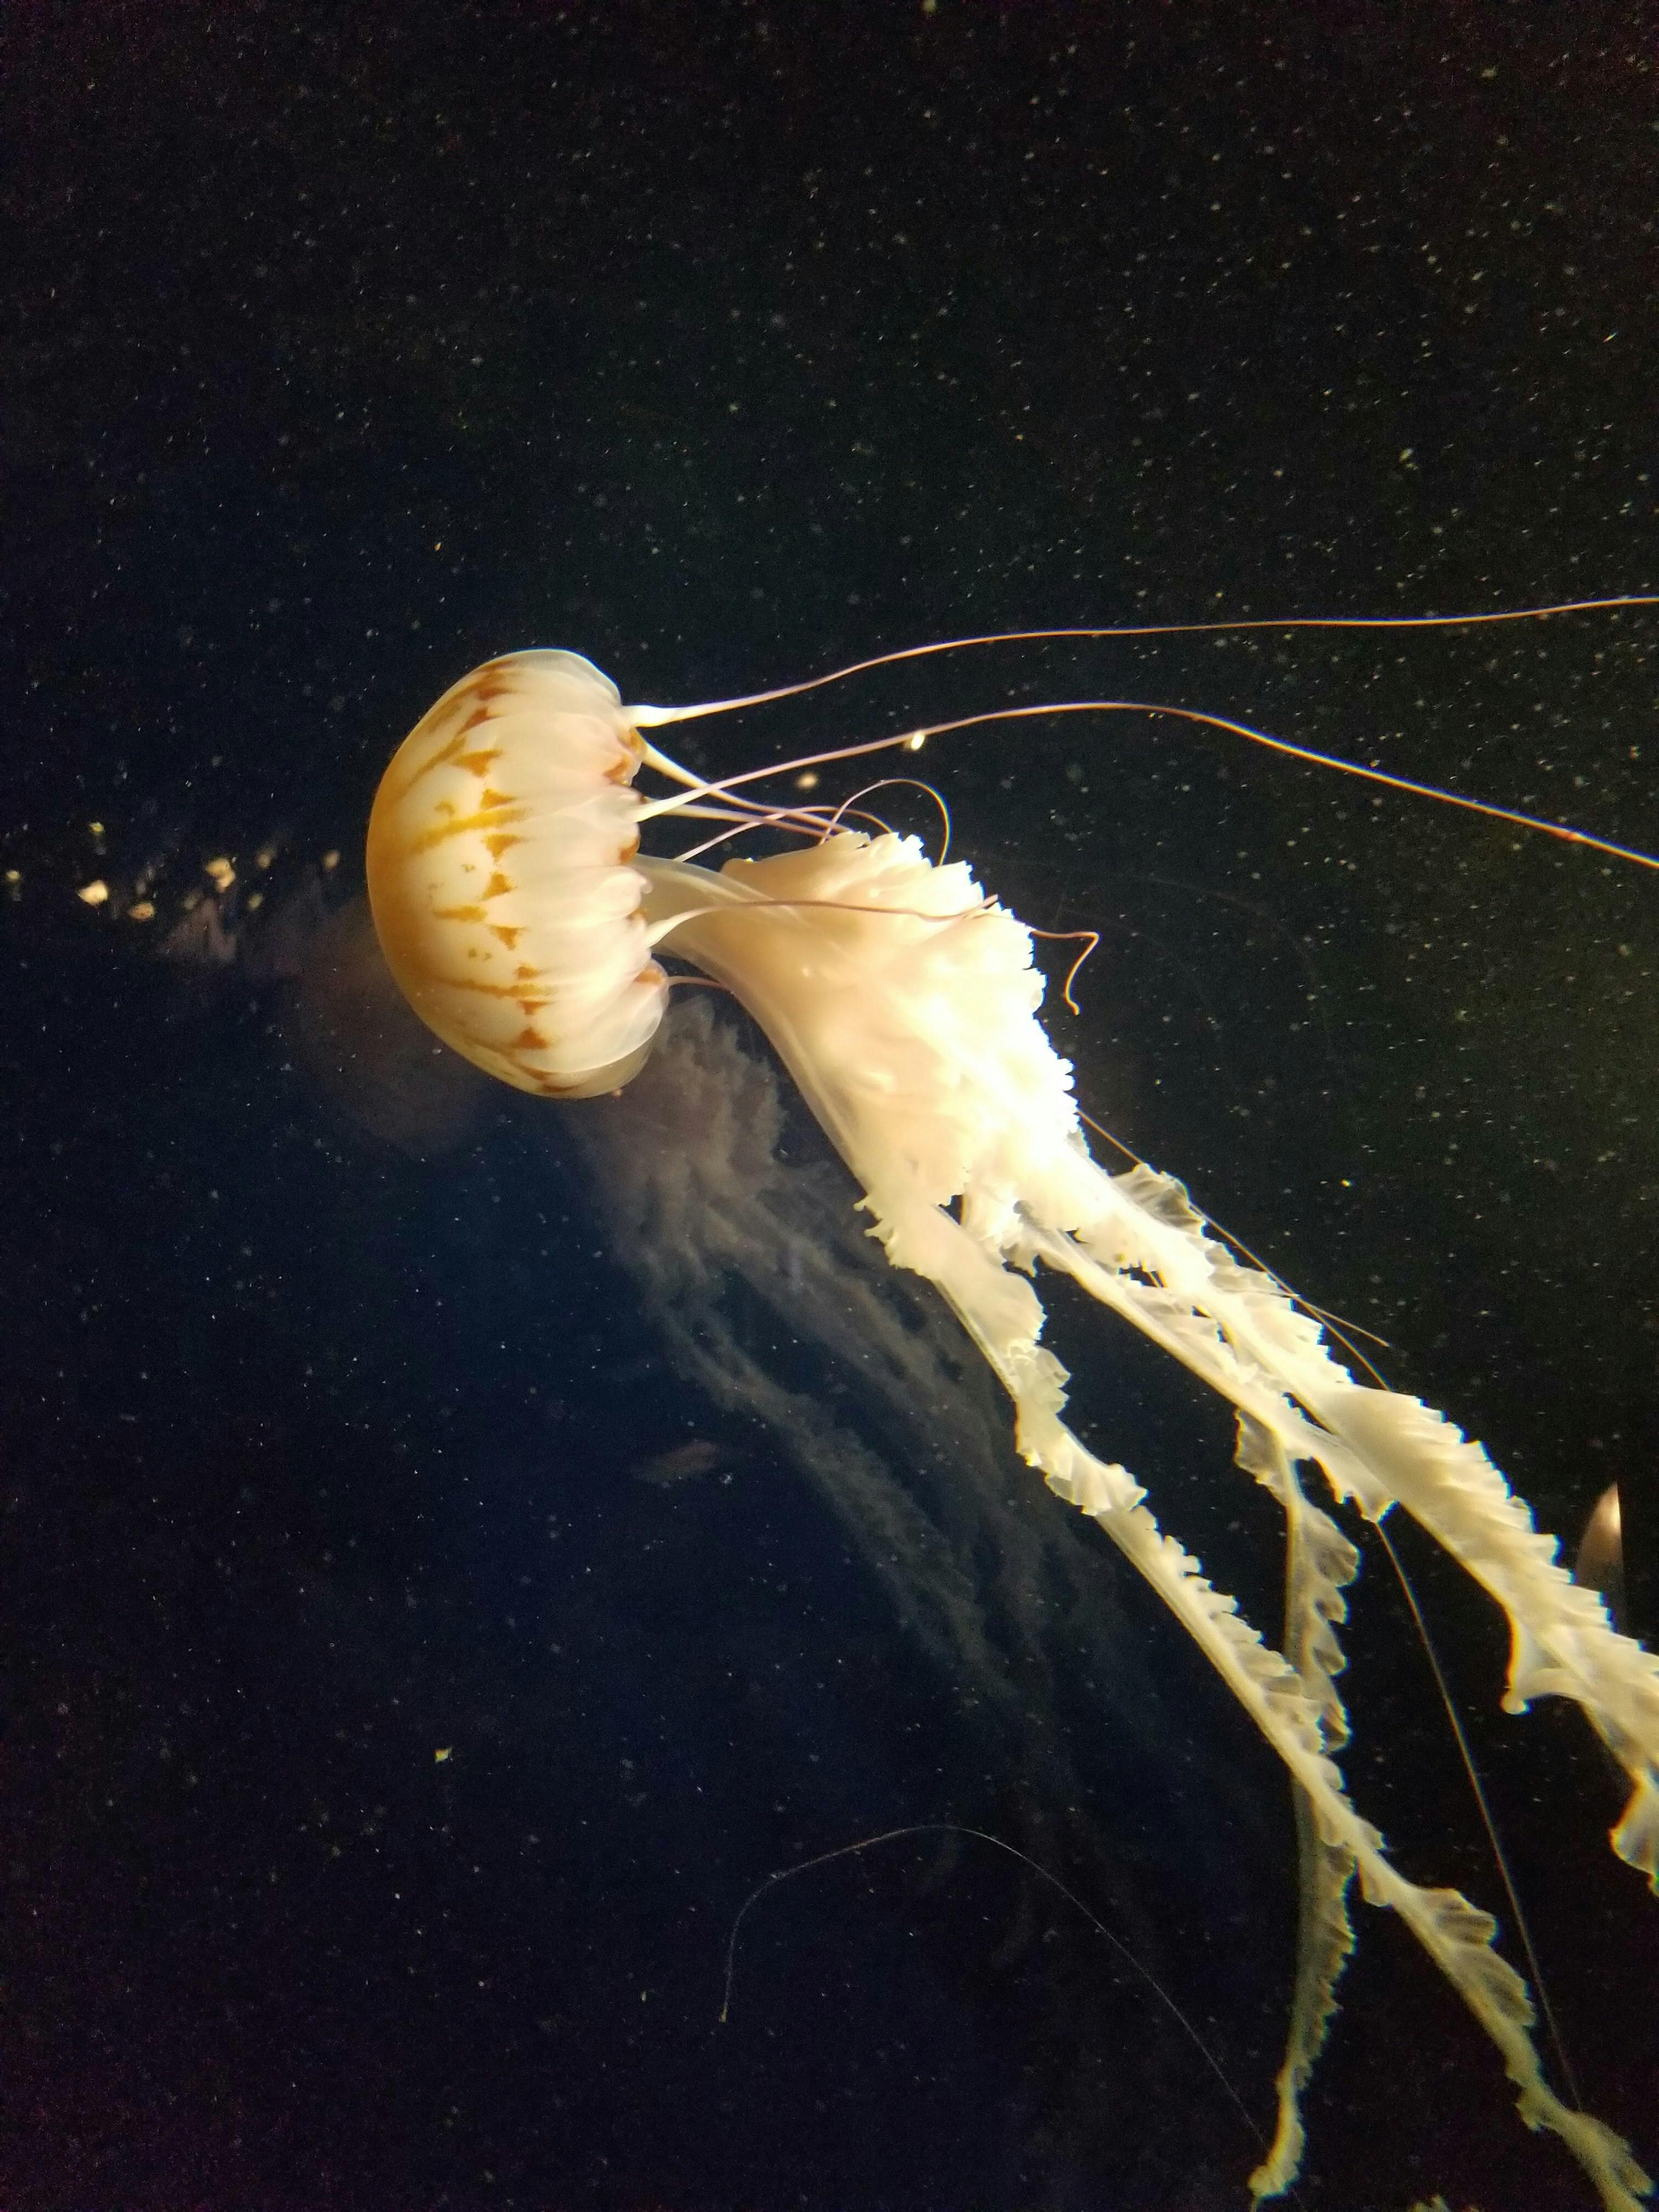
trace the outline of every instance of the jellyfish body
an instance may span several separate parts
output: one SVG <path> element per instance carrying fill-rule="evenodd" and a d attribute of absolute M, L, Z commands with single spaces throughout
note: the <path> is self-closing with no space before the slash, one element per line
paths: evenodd
<path fill-rule="evenodd" d="M 485 665 L 451 688 L 410 734 L 380 784 L 370 817 L 367 872 L 376 930 L 393 975 L 416 1010 L 440 1037 L 488 1073 L 518 1088 L 552 1097 L 584 1097 L 616 1090 L 641 1065 L 665 1005 L 665 978 L 648 956 L 640 878 L 628 866 L 638 848 L 641 795 L 632 786 L 644 754 L 612 684 L 580 656 L 553 651 L 517 653 Z"/>
<path fill-rule="evenodd" d="M 1298 1968 L 1273 2148 L 1251 2180 L 1259 2199 L 1289 2187 L 1301 2160 L 1300 2094 L 1325 2035 L 1352 1936 L 1348 1888 L 1397 1911 L 1501 2051 L 1524 2119 L 1563 2138 L 1613 2212 L 1634 2212 L 1650 2182 L 1620 2137 L 1549 2087 L 1533 2044 L 1526 1985 L 1493 1948 L 1494 1923 L 1456 1893 L 1408 1881 L 1348 1797 L 1334 1755 L 1346 1738 L 1337 1636 L 1358 1555 L 1300 1482 L 1305 1463 L 1372 1521 L 1401 1505 L 1498 1600 L 1510 1625 L 1510 1710 L 1547 1692 L 1578 1702 L 1621 1765 L 1631 1788 L 1613 1847 L 1659 1889 L 1659 1661 L 1613 1630 L 1599 1596 L 1574 1583 L 1483 1449 L 1418 1400 L 1360 1383 L 1331 1352 L 1318 1326 L 1272 1277 L 1235 1259 L 1173 1180 L 1143 1166 L 1112 1175 L 1089 1154 L 1064 1062 L 1037 1018 L 1044 987 L 1024 925 L 980 890 L 965 864 L 933 865 L 915 840 L 824 826 L 802 849 L 714 870 L 639 854 L 642 765 L 696 784 L 639 736 L 664 711 L 626 708 L 607 678 L 574 654 L 531 652 L 488 663 L 444 695 L 392 760 L 373 810 L 368 863 L 374 916 L 395 975 L 431 1028 L 480 1066 L 520 1088 L 564 1097 L 614 1090 L 641 1065 L 667 1000 L 658 948 L 728 986 L 761 1025 L 854 1176 L 889 1260 L 935 1283 L 1014 1401 L 1018 1448 L 1055 1492 L 1095 1519 L 1178 1619 L 1285 1765 L 1297 1794 L 1304 1899 Z M 1285 1650 L 1273 1650 L 1158 1522 L 1132 1474 L 1092 1452 L 1065 1421 L 1066 1373 L 1043 1345 L 1037 1265 L 1065 1273 L 1228 1399 L 1238 1413 L 1238 1462 L 1279 1501 L 1287 1526 Z"/>

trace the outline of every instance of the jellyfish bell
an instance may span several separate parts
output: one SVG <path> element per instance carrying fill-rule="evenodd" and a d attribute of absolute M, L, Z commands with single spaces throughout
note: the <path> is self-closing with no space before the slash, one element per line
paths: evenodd
<path fill-rule="evenodd" d="M 1094 1520 L 1158 1593 L 1284 1763 L 1298 1802 L 1300 1950 L 1273 2146 L 1250 2181 L 1258 2200 L 1287 2190 L 1302 2160 L 1301 2094 L 1324 2039 L 1353 1936 L 1349 1888 L 1398 1914 L 1499 2050 L 1527 2124 L 1561 2137 L 1612 2212 L 1633 2212 L 1650 2183 L 1621 2138 L 1551 2088 L 1533 2041 L 1527 1986 L 1494 1948 L 1496 1924 L 1455 1892 L 1408 1881 L 1350 1798 L 1336 1757 L 1346 1740 L 1339 1637 L 1358 1554 L 1301 1481 L 1307 1465 L 1373 1522 L 1399 1504 L 1490 1593 L 1510 1624 L 1509 1711 L 1547 1692 L 1579 1704 L 1624 1771 L 1628 1795 L 1613 1848 L 1659 1890 L 1659 1661 L 1614 1630 L 1595 1591 L 1575 1584 L 1484 1449 L 1421 1401 L 1358 1380 L 1333 1353 L 1319 1324 L 1273 1277 L 1236 1257 L 1173 1179 L 1141 1164 L 1112 1174 L 1089 1152 L 1065 1062 L 1038 1020 L 1044 988 L 1026 926 L 981 889 L 965 863 L 933 863 L 916 839 L 848 829 L 826 808 L 763 805 L 744 792 L 765 769 L 708 783 L 654 748 L 643 730 L 812 688 L 818 682 L 696 708 L 627 708 L 610 679 L 574 653 L 532 651 L 490 660 L 445 693 L 392 758 L 374 805 L 367 853 L 373 917 L 394 975 L 427 1024 L 480 1067 L 520 1089 L 553 1097 L 592 1097 L 625 1084 L 647 1054 L 671 988 L 656 955 L 672 955 L 730 988 L 759 1024 L 852 1172 L 887 1258 L 937 1285 L 1014 1403 L 1018 1449 L 1054 1491 Z M 1276 1499 L 1286 1526 L 1285 1648 L 1275 1650 L 1159 1524 L 1133 1475 L 1092 1451 L 1065 1419 L 1067 1374 L 1043 1344 L 1039 1261 L 1114 1310 L 1231 1402 L 1238 1421 L 1237 1463 Z M 711 868 L 640 852 L 644 825 L 674 815 L 798 831 L 800 848 Z M 1650 855 L 1372 770 L 1327 763 L 1656 866 Z M 1032 713 L 1147 711 L 1114 699 L 991 712 L 975 721 Z M 1158 708 L 1318 760 L 1304 750 L 1196 708 Z M 957 722 L 836 749 L 824 761 L 914 744 Z M 671 787 L 654 798 L 635 787 L 647 768 Z"/>
<path fill-rule="evenodd" d="M 650 957 L 641 877 L 634 868 L 643 796 L 632 787 L 646 750 L 625 715 L 617 688 L 590 662 L 571 652 L 530 650 L 486 663 L 449 689 L 406 738 L 382 779 L 370 814 L 367 873 L 375 927 L 392 972 L 416 1012 L 443 1041 L 499 1080 L 542 1096 L 577 1099 L 617 1090 L 641 1066 L 665 1005 L 666 978 Z"/>

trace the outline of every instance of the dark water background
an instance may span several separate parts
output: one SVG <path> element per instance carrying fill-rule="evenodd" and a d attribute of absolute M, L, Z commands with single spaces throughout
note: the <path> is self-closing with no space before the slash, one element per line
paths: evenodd
<path fill-rule="evenodd" d="M 564 1115 L 501 1093 L 415 1091 L 406 1061 L 340 1067 L 356 1004 L 301 1006 L 386 756 L 437 692 L 489 653 L 538 642 L 587 652 L 635 699 L 719 696 L 930 636 L 1042 623 L 1484 609 L 1655 588 L 1652 261 L 1659 161 L 1652 9 L 1580 1 L 1569 25 L 1481 3 L 1399 23 L 1382 8 L 304 7 L 17 6 L 7 21 L 6 714 L 0 737 L 6 1156 L 0 1382 L 6 1905 L 0 2200 L 10 2212 L 241 2208 L 1182 2208 L 1240 2205 L 1258 2147 L 1188 2039 L 1091 1929 L 1011 1859 L 933 1835 L 803 1875 L 745 1921 L 730 2023 L 716 2024 L 731 1917 L 767 1871 L 908 1820 L 982 1826 L 1040 1857 L 1134 1949 L 1265 2126 L 1291 1971 L 1290 1816 L 1273 1765 L 1117 1563 L 1012 1459 L 1001 1408 L 930 1304 L 862 1252 L 835 1165 L 773 1089 L 756 1039 L 699 1025 L 630 1100 Z M 1384 1368 L 1482 1435 L 1549 1525 L 1572 1530 L 1615 1477 L 1638 1528 L 1653 1509 L 1659 894 L 1650 876 L 1176 728 L 1126 720 L 1005 726 L 929 753 L 963 854 L 1031 922 L 1103 930 L 1079 1021 L 1056 1024 L 1089 1104 L 1313 1297 L 1389 1340 Z M 1194 704 L 1651 849 L 1659 623 L 1651 611 L 1482 632 L 991 649 L 684 737 L 683 753 L 721 769 L 1012 700 L 1123 695 Z M 1404 1534 L 1488 1778 L 1585 2101 L 1659 2158 L 1656 1907 L 1601 1844 L 1619 1797 L 1576 1716 L 1497 1714 L 1504 1642 L 1487 1607 Z M 1497 2063 L 1400 1932 L 1370 1914 L 1310 2111 L 1307 2208 L 1586 2206 L 1577 2170 L 1516 2121 Z M 1275 1540 L 1214 1409 L 1101 1320 L 1059 1304 L 1088 1429 L 1149 1481 L 1170 1524 L 1272 1625 Z M 1352 1787 L 1418 1878 L 1455 1881 L 1509 1918 L 1399 1597 L 1372 1554 L 1356 1601 Z M 726 1129 L 739 1175 L 726 1247 L 672 1191 Z M 714 1066 L 743 1106 L 729 1130 L 699 1086 Z"/>

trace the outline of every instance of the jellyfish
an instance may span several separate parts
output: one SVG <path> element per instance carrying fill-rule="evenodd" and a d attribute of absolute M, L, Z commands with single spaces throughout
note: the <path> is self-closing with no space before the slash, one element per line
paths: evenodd
<path fill-rule="evenodd" d="M 1012 1403 L 1017 1449 L 1057 1496 L 1091 1518 L 1161 1600 L 1284 1764 L 1297 1810 L 1298 1954 L 1272 2145 L 1249 2182 L 1257 2202 L 1290 2188 L 1304 2154 L 1301 2098 L 1327 2034 L 1354 1935 L 1350 1892 L 1395 1912 L 1499 2051 L 1525 2124 L 1560 2137 L 1612 2212 L 1634 2212 L 1652 2185 L 1623 2138 L 1552 2089 L 1534 2041 L 1527 1984 L 1495 1948 L 1496 1923 L 1457 1892 L 1408 1880 L 1349 1795 L 1338 1759 L 1347 1738 L 1340 1636 L 1358 1554 L 1305 1481 L 1306 1469 L 1373 1523 L 1400 1507 L 1502 1607 L 1510 1638 L 1505 1710 L 1547 1694 L 1577 1703 L 1625 1774 L 1629 1793 L 1612 1845 L 1659 1893 L 1659 1659 L 1614 1629 L 1600 1595 L 1573 1580 L 1486 1450 L 1430 1406 L 1353 1374 L 1316 1315 L 1218 1234 L 1175 1178 L 1140 1162 L 1114 1170 L 1091 1153 L 1071 1075 L 1039 1018 L 1044 989 L 1028 928 L 958 860 L 931 860 L 918 838 L 848 825 L 845 810 L 752 799 L 746 787 L 777 769 L 707 781 L 659 750 L 644 731 L 805 690 L 846 674 L 697 707 L 629 707 L 600 670 L 574 652 L 532 649 L 492 659 L 451 687 L 405 738 L 380 781 L 368 830 L 367 880 L 375 928 L 394 978 L 428 1028 L 481 1069 L 521 1091 L 557 1101 L 616 1092 L 644 1065 L 674 984 L 659 954 L 730 990 L 760 1027 L 847 1166 L 886 1260 L 934 1285 Z M 1063 1274 L 1220 1394 L 1237 1414 L 1237 1463 L 1276 1501 L 1285 1528 L 1285 1641 L 1276 1649 L 1160 1522 L 1132 1472 L 1092 1449 L 1066 1419 L 1067 1374 L 1044 1343 L 1043 1272 Z M 713 866 L 641 852 L 641 830 L 678 816 L 719 823 L 713 843 L 757 823 L 795 835 L 794 848 Z M 1649 856 L 1370 769 L 1349 770 L 1644 863 Z M 819 762 L 921 744 L 957 721 L 836 749 Z M 975 722 L 1036 713 L 1133 711 L 1135 702 L 1107 700 L 990 711 Z M 1162 709 L 1314 759 L 1302 749 L 1199 709 Z M 649 769 L 666 788 L 649 796 L 636 780 Z"/>

